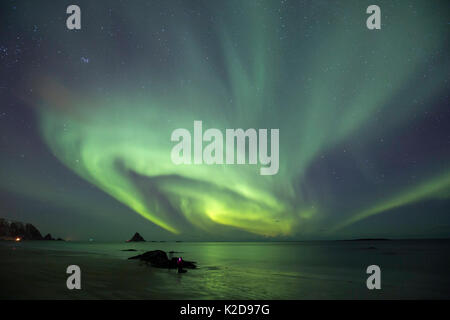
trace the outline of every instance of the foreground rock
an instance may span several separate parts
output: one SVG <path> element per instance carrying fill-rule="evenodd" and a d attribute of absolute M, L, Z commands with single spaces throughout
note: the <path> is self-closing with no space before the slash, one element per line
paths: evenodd
<path fill-rule="evenodd" d="M 145 242 L 145 240 L 140 234 L 136 232 L 134 236 L 129 240 L 126 242 Z"/>
<path fill-rule="evenodd" d="M 168 259 L 166 252 L 159 250 L 155 250 L 153 251 L 149 251 L 144 253 L 144 254 L 131 257 L 128 259 L 137 259 L 145 262 L 149 264 L 154 267 L 161 268 L 167 268 L 174 269 L 178 267 L 177 263 L 178 257 L 173 257 L 172 259 Z M 195 262 L 183 260 L 183 268 L 192 269 L 196 268 Z"/>

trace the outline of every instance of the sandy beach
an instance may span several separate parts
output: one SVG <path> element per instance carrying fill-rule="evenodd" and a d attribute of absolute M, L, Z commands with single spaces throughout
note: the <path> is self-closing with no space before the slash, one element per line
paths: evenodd
<path fill-rule="evenodd" d="M 412 240 L 408 241 L 390 241 L 344 242 L 340 241 L 281 243 L 89 243 L 32 241 L 19 243 L 0 242 L 0 299 L 381 299 L 441 299 L 450 297 L 450 278 L 447 273 L 450 267 L 449 240 Z M 127 260 L 130 256 L 156 249 L 179 252 L 186 259 L 197 261 L 199 268 L 180 275 L 174 270 L 161 269 L 150 267 L 136 260 Z M 365 267 L 373 263 L 378 263 L 382 270 L 382 291 L 367 291 Z M 82 290 L 68 290 L 66 286 L 66 268 L 70 265 L 78 265 L 82 271 Z M 122 251 L 133 248 L 136 252 Z"/>

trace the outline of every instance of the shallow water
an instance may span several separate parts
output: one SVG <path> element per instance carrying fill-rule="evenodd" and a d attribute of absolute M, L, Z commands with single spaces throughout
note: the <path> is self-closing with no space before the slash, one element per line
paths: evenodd
<path fill-rule="evenodd" d="M 0 299 L 7 299 L 381 299 L 450 299 L 450 240 L 398 240 L 393 241 L 326 241 L 304 242 L 195 242 L 95 243 L 44 241 L 14 242 L 0 242 Z M 181 256 L 186 260 L 196 261 L 199 268 L 180 275 L 175 270 L 157 269 L 127 258 L 146 251 L 156 249 L 178 252 L 173 256 Z M 66 285 L 66 267 L 73 264 L 79 265 L 82 271 L 82 290 L 67 290 Z M 382 290 L 368 290 L 366 286 L 366 267 L 373 264 L 380 265 Z M 139 252 L 127 252 L 122 249 L 135 249 Z"/>

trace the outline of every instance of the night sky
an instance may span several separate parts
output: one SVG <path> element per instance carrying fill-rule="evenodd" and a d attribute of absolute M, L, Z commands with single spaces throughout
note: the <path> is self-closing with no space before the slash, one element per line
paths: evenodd
<path fill-rule="evenodd" d="M 256 240 L 335 239 L 369 237 L 405 238 L 450 237 L 450 152 L 449 55 L 450 1 L 224 1 L 17 1 L 3 0 L 0 5 L 0 217 L 34 223 L 42 232 L 74 240 L 125 240 L 138 230 L 147 240 Z M 255 165 L 176 165 L 171 162 L 171 132 L 179 127 L 192 131 L 194 119 L 203 121 L 203 128 L 280 128 L 280 169 L 277 175 L 263 177 Z M 366 29 L 366 8 L 373 3 L 381 6 L 382 30 Z M 66 29 L 66 7 L 72 3 L 81 7 L 81 31 Z"/>

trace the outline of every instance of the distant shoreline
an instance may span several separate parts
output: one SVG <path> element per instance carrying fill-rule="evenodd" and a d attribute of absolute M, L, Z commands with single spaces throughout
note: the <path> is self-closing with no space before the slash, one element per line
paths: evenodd
<path fill-rule="evenodd" d="M 40 231 L 33 224 L 22 222 L 16 220 L 3 217 L 0 217 L 0 241 L 14 241 L 18 238 L 22 241 L 48 241 L 61 240 L 73 242 L 95 242 L 99 243 L 106 242 L 134 242 L 136 239 L 124 240 L 100 240 L 100 241 L 85 239 L 87 240 L 72 240 L 61 238 L 54 239 L 49 232 L 46 236 L 42 236 Z M 283 243 L 306 242 L 344 241 L 349 242 L 378 241 L 394 241 L 417 240 L 450 240 L 450 238 L 400 238 L 396 239 L 390 238 L 376 238 L 378 237 L 368 238 L 340 239 L 322 239 L 300 240 L 279 240 L 275 239 L 265 240 L 189 240 L 183 240 L 179 239 L 175 240 L 144 240 L 137 231 L 136 233 L 139 237 L 146 242 L 158 243 L 171 242 L 177 243 L 188 242 L 195 242 L 202 243 L 206 242 L 227 243 L 239 242 L 254 243 L 272 243 L 276 242 Z M 13 224 L 14 228 L 10 228 Z"/>

